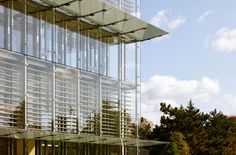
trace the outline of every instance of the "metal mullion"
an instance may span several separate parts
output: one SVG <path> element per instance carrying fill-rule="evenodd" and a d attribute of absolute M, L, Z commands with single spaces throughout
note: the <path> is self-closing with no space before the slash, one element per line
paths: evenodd
<path fill-rule="evenodd" d="M 28 41 L 27 34 L 27 0 L 24 0 L 24 32 L 23 30 L 24 34 L 22 39 L 24 42 L 23 50 L 22 50 L 24 53 L 25 54 L 29 53 L 27 52 L 28 48 L 27 47 L 27 41 L 28 43 L 27 39 Z"/>
<path fill-rule="evenodd" d="M 67 54 L 66 56 L 67 52 L 67 44 L 68 40 L 67 35 L 68 30 L 67 27 L 67 22 L 64 22 L 63 32 L 64 34 L 64 38 L 61 39 L 63 39 L 64 47 L 64 63 L 61 63 L 66 65 L 67 64 L 66 60 Z"/>
<path fill-rule="evenodd" d="M 123 49 L 123 79 L 125 82 L 127 77 L 126 76 L 126 49 L 127 51 L 126 46 L 127 45 L 123 44 L 124 49 L 123 47 L 124 51 Z"/>
<path fill-rule="evenodd" d="M 8 1 L 9 9 L 10 7 L 9 14 L 10 14 L 8 20 L 9 20 L 8 35 L 9 36 L 8 41 L 8 49 L 12 50 L 12 36 L 13 22 L 13 12 L 12 14 L 13 6 L 13 2 L 15 1 Z"/>
<path fill-rule="evenodd" d="M 102 49 L 102 43 L 99 39 L 97 42 L 98 42 L 98 47 L 97 48 L 98 50 L 97 55 L 98 53 L 97 59 L 98 57 L 97 68 L 98 68 L 97 73 L 101 75 L 104 75 L 102 71 L 101 70 L 101 66 L 104 66 L 100 63 L 103 62 L 101 60 L 103 56 Z M 101 29 L 99 29 L 99 37 L 101 37 Z"/>
<path fill-rule="evenodd" d="M 88 31 L 85 31 L 85 32 L 86 35 L 85 36 L 85 45 L 87 46 L 85 46 L 86 60 L 86 65 L 85 63 L 86 67 L 85 65 L 85 70 L 88 71 L 88 60 L 89 60 L 88 56 L 89 42 L 88 38 L 89 37 L 86 37 L 86 36 L 89 36 L 88 35 L 88 34 Z"/>
<path fill-rule="evenodd" d="M 99 70 L 99 66 L 100 58 L 99 59 L 100 54 L 99 56 L 100 52 L 99 54 L 100 49 L 99 40 L 94 39 L 94 63 L 95 73 L 100 74 Z"/>
<path fill-rule="evenodd" d="M 24 109 L 25 107 L 24 112 L 25 112 L 25 116 L 24 120 L 25 118 L 24 122 L 25 120 L 24 125 L 25 129 L 27 129 L 28 125 L 27 119 L 28 115 L 27 111 L 28 107 L 28 92 L 27 88 L 28 90 L 27 85 L 27 81 L 28 77 L 27 75 L 28 61 L 27 57 L 25 55 L 24 59 L 25 57 L 24 64 L 24 92 L 25 98 L 24 96 L 25 100 L 25 105 Z"/>
<path fill-rule="evenodd" d="M 138 88 L 136 85 L 135 90 L 135 123 L 136 121 L 135 134 L 137 140 L 138 138 L 138 122 L 139 124 L 138 115 L 138 95 L 137 97 L 138 92 Z M 139 83 L 138 82 L 138 75 L 139 77 L 138 72 L 138 51 L 137 47 L 138 49 L 137 43 L 135 43 L 135 84 Z M 138 150 L 138 145 L 137 148 Z"/>
<path fill-rule="evenodd" d="M 106 56 L 106 68 L 105 66 L 106 70 L 105 76 L 109 76 L 109 50 L 108 46 L 110 45 L 106 44 L 105 48 Z M 107 39 L 109 38 L 104 38 Z"/>
<path fill-rule="evenodd" d="M 121 138 L 123 137 L 121 131 L 122 131 L 121 120 L 121 114 L 122 108 L 121 103 L 122 105 L 122 100 L 121 96 L 122 94 L 121 89 L 122 73 L 123 75 L 121 66 L 122 62 L 122 47 L 121 49 L 120 45 L 118 45 L 118 69 L 117 67 L 118 71 L 118 84 L 119 82 L 118 87 L 118 102 L 121 102 L 118 104 L 119 114 L 119 137 Z"/>
<path fill-rule="evenodd" d="M 55 52 L 56 46 L 55 47 L 56 43 L 55 42 L 56 38 L 55 40 L 56 36 L 56 28 L 55 21 L 56 21 L 55 17 L 56 19 L 55 14 L 55 9 L 53 9 L 52 19 L 53 17 L 52 22 L 52 36 L 51 37 L 52 43 L 51 47 L 52 45 L 51 49 L 52 47 L 51 51 L 52 49 L 51 53 L 52 52 L 51 56 L 51 60 L 52 62 L 56 62 L 56 57 L 55 59 L 56 55 L 55 57 L 56 50 Z"/>
<path fill-rule="evenodd" d="M 77 85 L 76 89 L 77 87 L 76 92 L 77 106 L 77 120 L 76 118 L 77 122 L 77 133 L 80 134 L 80 129 L 81 131 L 80 126 L 80 105 L 81 107 L 80 100 L 80 95 L 79 95 L 81 90 L 80 89 L 80 72 L 78 69 L 77 74 Z M 78 68 L 78 63 L 79 63 L 77 59 L 77 66 Z M 78 54 L 79 49 L 78 47 L 77 54 Z M 79 36 L 77 35 L 78 38 L 76 39 L 79 39 Z"/>
<path fill-rule="evenodd" d="M 42 31 L 41 33 L 42 27 L 42 12 L 39 12 L 38 28 L 38 34 L 37 32 L 38 36 L 37 39 L 38 37 L 38 56 L 36 57 L 41 58 L 42 58 L 41 55 L 41 48 L 42 50 L 41 45 L 41 41 L 42 41 L 41 37 L 43 37 L 41 35 Z"/>
<path fill-rule="evenodd" d="M 56 88 L 55 83 L 56 79 L 55 81 L 56 75 L 55 76 L 56 72 L 56 68 L 54 63 L 53 65 L 52 74 L 53 72 L 52 77 L 52 90 L 51 88 L 52 94 L 52 132 L 55 132 L 56 131 L 55 118 L 56 106 L 55 108 L 56 104 L 55 106 L 56 102 L 56 91 L 55 93 Z"/>
<path fill-rule="evenodd" d="M 78 34 L 79 30 L 80 24 L 76 24 L 79 25 L 77 27 L 77 31 L 75 32 L 76 34 L 76 42 L 75 40 L 76 48 L 76 68 L 79 68 L 79 63 L 80 65 L 79 60 L 80 60 L 79 53 L 80 50 L 78 49 L 80 48 L 79 43 L 79 32 Z"/>

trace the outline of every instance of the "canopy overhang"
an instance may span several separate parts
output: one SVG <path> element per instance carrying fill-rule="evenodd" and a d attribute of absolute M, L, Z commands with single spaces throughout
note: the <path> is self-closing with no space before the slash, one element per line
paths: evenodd
<path fill-rule="evenodd" d="M 120 145 L 129 146 L 138 146 L 140 147 L 157 145 L 166 144 L 169 142 L 156 141 L 152 140 L 144 140 L 125 138 L 119 138 L 108 136 L 98 136 L 86 134 L 82 134 L 64 133 L 54 132 L 35 130 L 16 129 L 12 128 L 0 128 L 0 137 L 12 138 L 19 139 L 31 139 L 36 140 L 57 141 L 69 142 L 80 143 L 100 144 L 109 145 L 117 145 L 122 146 Z"/>
<path fill-rule="evenodd" d="M 108 32 L 107 35 L 96 36 L 98 39 L 105 38 L 112 38 L 112 42 L 110 39 L 108 43 L 121 43 L 119 42 L 127 43 L 140 42 L 162 36 L 167 34 L 167 32 L 148 23 L 134 16 L 115 7 L 109 5 L 105 3 L 100 0 L 35 0 L 33 1 L 43 5 L 46 9 L 36 10 L 37 11 L 44 11 L 48 9 L 54 9 L 65 14 L 71 18 L 65 18 L 64 21 L 79 20 L 89 24 L 88 28 L 83 29 L 80 31 L 87 30 L 100 30 Z"/>

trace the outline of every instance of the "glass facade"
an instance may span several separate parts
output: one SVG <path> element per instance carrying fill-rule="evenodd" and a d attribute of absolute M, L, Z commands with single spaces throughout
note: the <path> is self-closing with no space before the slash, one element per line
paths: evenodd
<path fill-rule="evenodd" d="M 44 131 L 54 133 L 67 133 L 90 136 L 93 135 L 120 138 L 137 138 L 137 130 L 136 126 L 138 121 L 140 109 L 139 101 L 140 95 L 140 51 L 138 43 L 127 44 L 123 43 L 115 44 L 109 44 L 109 37 L 98 37 L 103 35 L 104 31 L 91 29 L 87 23 L 81 20 L 71 20 L 66 13 L 53 9 L 45 9 L 45 6 L 41 4 L 41 1 L 33 1 L 17 0 L 15 1 L 1 1 L 0 4 L 0 116 L 0 128 L 9 128 L 29 130 Z M 28 148 L 21 150 L 17 147 L 27 145 L 34 146 L 34 152 L 39 155 L 44 154 L 83 154 L 88 155 L 93 154 L 110 155 L 129 154 L 133 148 L 112 146 L 103 144 L 75 143 L 39 140 L 41 137 L 32 141 L 10 138 L 0 138 L 0 148 L 7 145 L 10 146 L 0 150 L 0 154 L 19 154 L 32 150 Z M 137 1 L 124 1 L 121 2 L 117 1 L 111 1 L 122 9 L 131 13 L 136 13 L 139 5 Z"/>

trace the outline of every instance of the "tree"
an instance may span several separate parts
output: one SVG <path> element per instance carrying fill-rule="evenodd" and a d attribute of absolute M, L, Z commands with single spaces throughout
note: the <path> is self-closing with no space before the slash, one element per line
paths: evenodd
<path fill-rule="evenodd" d="M 159 131 L 162 132 L 159 134 L 163 134 L 165 139 L 161 139 L 161 140 L 168 141 L 170 140 L 171 133 L 177 131 L 181 132 L 186 138 L 186 140 L 191 149 L 191 153 L 193 154 L 197 154 L 201 152 L 204 152 L 205 147 L 201 145 L 204 145 L 204 143 L 199 143 L 199 139 L 204 139 L 206 135 L 203 131 L 204 124 L 207 120 L 209 116 L 208 114 L 203 114 L 205 113 L 200 112 L 200 110 L 196 108 L 192 102 L 191 100 L 185 109 L 183 106 L 173 108 L 171 105 L 167 105 L 166 103 L 160 103 L 161 107 L 160 109 L 164 114 L 161 118 L 161 123 Z"/>
<path fill-rule="evenodd" d="M 215 110 L 210 112 L 210 116 L 204 127 L 204 129 L 208 136 L 207 139 L 207 144 L 208 148 L 206 152 L 209 154 L 223 154 L 224 147 L 229 145 L 229 143 L 230 142 L 226 141 L 226 137 L 230 134 L 231 120 L 225 115 L 221 112 L 217 112 L 216 108 Z"/>
<path fill-rule="evenodd" d="M 229 142 L 228 143 L 228 145 L 224 147 L 224 153 L 225 155 L 229 155 L 236 154 L 236 116 L 231 116 L 229 119 L 231 123 L 231 125 L 229 133 L 225 139 L 225 141 Z"/>
<path fill-rule="evenodd" d="M 173 132 L 172 134 L 171 132 L 170 142 L 166 147 L 166 154 L 173 155 L 190 155 L 190 148 L 186 141 L 185 137 L 184 136 L 181 132 Z"/>
<path fill-rule="evenodd" d="M 236 145 L 231 144 L 233 140 L 232 136 L 234 136 L 235 132 L 233 132 L 232 123 L 228 116 L 224 115 L 222 112 L 218 112 L 215 110 L 207 114 L 202 112 L 194 106 L 191 100 L 187 106 L 187 107 L 180 106 L 179 108 L 175 107 L 176 108 L 170 107 L 172 106 L 165 103 L 161 103 L 161 107 L 160 110 L 165 114 L 161 118 L 161 122 L 160 126 L 155 126 L 153 131 L 153 135 L 154 139 L 171 142 L 172 151 L 177 153 L 181 150 L 178 146 L 175 139 L 176 138 L 182 139 L 180 135 L 173 135 L 173 133 L 179 133 L 183 134 L 184 140 L 186 137 L 186 142 L 190 149 L 190 153 L 195 155 L 202 154 L 223 154 L 226 149 L 231 145 L 231 147 Z M 162 147 L 160 152 L 164 152 Z"/>
<path fill-rule="evenodd" d="M 142 117 L 141 116 L 140 122 L 138 126 L 138 131 L 140 140 L 141 139 L 150 139 L 152 134 L 153 127 L 153 123 Z"/>

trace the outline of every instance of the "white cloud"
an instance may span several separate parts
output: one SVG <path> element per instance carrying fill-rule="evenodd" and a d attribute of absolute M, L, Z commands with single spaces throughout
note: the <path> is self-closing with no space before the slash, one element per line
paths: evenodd
<path fill-rule="evenodd" d="M 207 17 L 215 12 L 214 10 L 209 10 L 205 12 L 199 16 L 198 21 L 200 23 Z"/>
<path fill-rule="evenodd" d="M 206 46 L 207 46 L 214 49 L 215 50 L 224 53 L 229 53 L 236 52 L 236 28 L 232 29 L 225 27 L 220 29 L 214 34 L 216 35 L 212 36 L 211 36 L 207 38 L 205 42 Z"/>
<path fill-rule="evenodd" d="M 150 19 L 150 23 L 158 27 L 160 27 L 163 23 L 167 23 L 168 22 L 167 15 L 169 11 L 165 10 L 162 10 L 160 11 L 154 16 Z"/>
<path fill-rule="evenodd" d="M 205 103 L 209 101 L 213 96 L 218 95 L 220 91 L 220 87 L 217 80 L 213 80 L 207 77 L 203 77 L 202 79 L 198 80 L 179 80 L 174 77 L 170 76 L 163 76 L 155 75 L 150 78 L 147 82 L 142 84 L 142 114 L 145 118 L 146 117 L 152 121 L 156 124 L 159 120 L 159 117 L 161 114 L 159 110 L 159 106 L 160 102 L 165 102 L 174 106 L 178 106 L 179 105 L 175 103 L 183 104 L 183 102 L 187 102 L 190 98 L 191 99 L 195 102 L 203 102 Z"/>
<path fill-rule="evenodd" d="M 236 108 L 236 96 L 229 94 L 225 94 L 223 97 L 223 101 L 227 102 L 225 103 L 232 107 Z"/>
<path fill-rule="evenodd" d="M 181 15 L 178 16 L 178 17 L 169 23 L 168 22 L 168 27 L 171 29 L 175 29 L 179 27 L 184 24 L 186 20 L 185 17 L 184 17 Z"/>
<path fill-rule="evenodd" d="M 185 17 L 181 15 L 175 16 L 174 17 L 171 15 L 171 11 L 169 10 L 162 10 L 158 12 L 157 13 L 157 14 L 151 18 L 149 22 L 154 25 L 158 27 L 166 27 L 170 29 L 175 29 L 179 27 L 185 23 L 186 22 L 186 18 Z"/>

